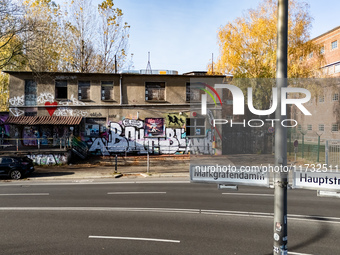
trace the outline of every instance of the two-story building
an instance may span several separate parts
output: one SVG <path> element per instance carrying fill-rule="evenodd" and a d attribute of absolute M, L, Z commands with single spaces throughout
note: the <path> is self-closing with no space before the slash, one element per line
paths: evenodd
<path fill-rule="evenodd" d="M 147 153 L 166 154 L 197 152 L 208 154 L 214 153 L 219 139 L 216 131 L 206 117 L 190 113 L 190 107 L 200 104 L 200 96 L 204 90 L 198 87 L 189 89 L 193 80 L 205 81 L 200 86 L 206 83 L 212 85 L 223 82 L 224 76 L 191 75 L 163 74 L 153 75 L 139 74 L 65 73 L 39 73 L 6 71 L 10 75 L 9 94 L 10 117 L 5 122 L 11 125 L 11 137 L 19 137 L 23 146 L 33 146 L 36 142 L 35 137 L 46 138 L 41 144 L 58 144 L 58 139 L 68 137 L 72 134 L 87 143 L 90 152 L 94 154 L 109 155 L 115 153 L 129 152 L 139 154 Z"/>

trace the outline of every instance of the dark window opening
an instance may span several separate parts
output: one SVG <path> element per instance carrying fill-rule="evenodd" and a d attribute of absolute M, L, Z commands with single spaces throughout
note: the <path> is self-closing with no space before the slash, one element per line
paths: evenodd
<path fill-rule="evenodd" d="M 187 118 L 186 121 L 186 136 L 205 136 L 205 118 Z"/>
<path fill-rule="evenodd" d="M 78 84 L 78 100 L 89 100 L 90 98 L 90 81 L 79 81 Z"/>
<path fill-rule="evenodd" d="M 148 101 L 165 101 L 165 82 L 146 82 L 145 87 L 145 100 Z"/>
<path fill-rule="evenodd" d="M 186 101 L 189 102 L 200 102 L 201 98 L 201 96 L 204 92 L 201 88 L 205 87 L 200 83 L 186 83 Z"/>
<path fill-rule="evenodd" d="M 103 81 L 101 84 L 101 100 L 113 100 L 114 98 L 113 82 L 111 81 Z"/>
<path fill-rule="evenodd" d="M 37 103 L 37 85 L 35 81 L 33 80 L 25 80 L 25 106 L 35 106 Z"/>
<path fill-rule="evenodd" d="M 60 80 L 55 82 L 55 98 L 58 99 L 65 99 L 69 98 L 67 96 L 67 81 Z"/>

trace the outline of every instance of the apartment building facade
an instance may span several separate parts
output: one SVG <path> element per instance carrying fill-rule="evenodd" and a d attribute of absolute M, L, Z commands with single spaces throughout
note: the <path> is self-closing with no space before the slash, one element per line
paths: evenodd
<path fill-rule="evenodd" d="M 305 115 L 295 107 L 291 109 L 291 118 L 297 120 L 298 124 L 295 130 L 292 130 L 293 134 L 293 139 L 302 139 L 303 135 L 306 143 L 316 144 L 320 136 L 321 143 L 323 143 L 327 140 L 333 140 L 340 139 L 340 106 L 339 102 L 340 88 L 340 26 L 339 26 L 311 40 L 318 45 L 323 58 L 323 63 L 321 67 L 322 78 L 314 78 L 301 80 L 302 83 L 315 83 L 317 88 L 314 92 L 310 101 L 303 106 L 312 114 L 310 115 Z M 308 61 L 315 56 L 317 52 L 310 52 L 306 59 Z"/>

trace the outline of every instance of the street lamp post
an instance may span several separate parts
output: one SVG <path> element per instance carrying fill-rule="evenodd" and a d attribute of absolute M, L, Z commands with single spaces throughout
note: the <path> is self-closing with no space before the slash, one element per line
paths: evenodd
<path fill-rule="evenodd" d="M 287 255 L 287 186 L 288 182 L 287 173 L 283 171 L 283 167 L 287 167 L 287 128 L 277 124 L 275 135 L 275 165 L 281 167 L 282 167 L 280 172 L 275 173 L 274 178 L 274 185 L 275 189 L 274 194 L 274 245 L 273 255 L 279 254 L 282 255 Z M 281 115 L 282 110 L 281 107 L 281 88 L 287 87 L 287 52 L 288 44 L 287 46 L 288 34 L 288 0 L 278 0 L 277 39 L 277 61 L 276 82 L 278 94 L 278 107 L 274 118 L 282 120 L 287 117 Z"/>

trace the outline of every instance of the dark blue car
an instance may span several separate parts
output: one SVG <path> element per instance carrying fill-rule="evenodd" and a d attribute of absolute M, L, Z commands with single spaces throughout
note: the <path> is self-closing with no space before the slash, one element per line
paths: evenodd
<path fill-rule="evenodd" d="M 25 156 L 1 156 L 0 154 L 0 174 L 2 175 L 6 175 L 12 179 L 19 179 L 33 172 L 34 168 L 33 161 L 29 158 Z"/>

